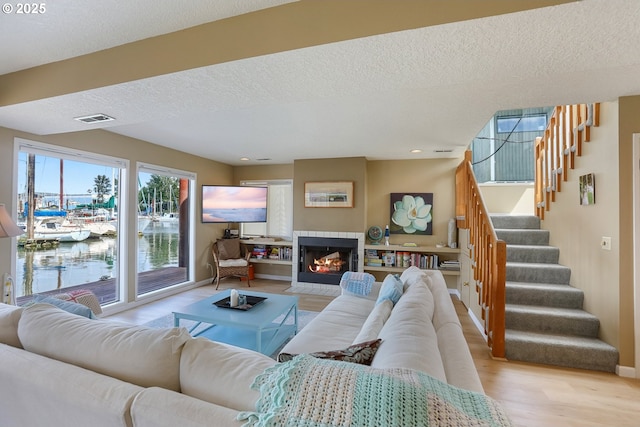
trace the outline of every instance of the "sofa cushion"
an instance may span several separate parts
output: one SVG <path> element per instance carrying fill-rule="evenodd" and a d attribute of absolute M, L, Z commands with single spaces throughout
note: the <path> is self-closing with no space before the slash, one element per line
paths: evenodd
<path fill-rule="evenodd" d="M 22 345 L 18 336 L 18 323 L 23 310 L 21 307 L 0 303 L 0 343 L 7 344 L 18 348 L 22 348 Z"/>
<path fill-rule="evenodd" d="M 102 320 L 92 320 L 71 314 L 47 304 L 36 304 L 24 309 L 18 325 L 18 335 L 23 346 L 26 350 L 101 373 L 118 379 L 145 387 L 157 386 L 180 391 L 179 373 L 181 351 L 185 342 L 191 338 L 187 330 L 183 328 L 154 329 L 145 327 L 128 325 Z"/>
<path fill-rule="evenodd" d="M 378 335 L 383 341 L 372 363 L 371 367 L 384 368 L 410 368 L 425 372 L 443 381 L 447 380 L 438 344 L 438 337 L 432 324 L 433 306 L 433 296 L 424 281 L 417 281 L 410 286 L 400 299 L 393 309 L 389 318 Z"/>
<path fill-rule="evenodd" d="M 0 426 L 59 426 L 126 427 L 131 426 L 130 408 L 135 396 L 144 389 L 138 386 L 66 363 L 23 350 L 0 344 L 0 377 L 2 382 L 0 388 Z"/>
<path fill-rule="evenodd" d="M 65 300 L 44 295 L 35 295 L 33 299 L 33 303 L 43 303 L 50 304 L 70 313 L 85 317 L 90 319 L 95 318 L 95 316 L 90 308 L 84 305 L 70 301 Z"/>
<path fill-rule="evenodd" d="M 390 300 L 394 305 L 398 302 L 403 293 L 403 287 L 404 285 L 397 275 L 388 274 L 385 278 L 383 282 L 377 299 L 376 304 L 378 304 L 385 300 Z"/>
<path fill-rule="evenodd" d="M 238 239 L 221 239 L 217 241 L 217 245 L 219 256 L 221 260 L 234 259 L 242 258 L 241 257 L 240 243 Z"/>
<path fill-rule="evenodd" d="M 370 294 L 372 285 L 375 281 L 375 277 L 369 273 L 348 271 L 343 274 L 340 281 L 340 286 L 343 292 L 353 295 L 360 296 L 366 296 Z"/>
<path fill-rule="evenodd" d="M 330 349 L 345 348 L 352 344 L 375 304 L 375 300 L 349 295 L 342 295 L 333 300 L 298 334 L 291 339 L 281 351 L 293 354 L 299 354 L 323 351 Z"/>
<path fill-rule="evenodd" d="M 376 305 L 365 321 L 358 335 L 353 342 L 354 344 L 372 340 L 377 338 L 379 333 L 390 315 L 393 308 L 393 303 L 389 300 L 385 300 Z"/>
<path fill-rule="evenodd" d="M 180 384 L 182 393 L 209 402 L 238 410 L 253 410 L 258 397 L 258 392 L 250 389 L 250 386 L 257 375 L 276 363 L 273 359 L 259 353 L 230 345 L 212 341 L 205 338 L 198 338 L 186 341 L 180 360 Z"/>
<path fill-rule="evenodd" d="M 344 349 L 309 353 L 310 356 L 323 359 L 327 359 L 366 365 L 370 365 L 376 352 L 380 345 L 381 341 L 380 339 L 375 339 L 373 340 L 354 344 Z M 278 362 L 286 362 L 298 355 L 286 353 L 280 353 L 278 357 Z"/>

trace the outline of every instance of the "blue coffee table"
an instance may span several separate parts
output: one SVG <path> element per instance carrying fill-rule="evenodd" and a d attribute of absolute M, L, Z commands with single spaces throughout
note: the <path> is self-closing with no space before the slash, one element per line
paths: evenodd
<path fill-rule="evenodd" d="M 198 332 L 193 336 L 203 336 L 215 341 L 222 342 L 257 351 L 266 355 L 271 355 L 291 337 L 297 333 L 298 316 L 297 311 L 298 297 L 247 291 L 240 291 L 241 294 L 266 298 L 263 302 L 246 311 L 229 308 L 217 307 L 214 303 L 229 297 L 231 290 L 227 290 L 192 304 L 178 311 L 173 312 L 175 326 L 180 326 L 180 319 L 195 321 L 195 325 L 190 328 L 191 333 L 198 327 Z M 201 324 L 210 325 L 202 330 Z"/>

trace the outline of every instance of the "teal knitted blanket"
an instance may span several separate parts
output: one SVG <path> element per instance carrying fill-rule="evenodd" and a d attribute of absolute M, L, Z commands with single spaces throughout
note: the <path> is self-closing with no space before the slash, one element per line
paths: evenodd
<path fill-rule="evenodd" d="M 336 427 L 425 426 L 489 426 L 494 427 L 511 426 L 509 419 L 499 404 L 486 395 L 457 388 L 442 382 L 422 372 L 408 369 L 377 369 L 362 365 L 331 360 L 318 359 L 307 355 L 301 355 L 288 362 L 275 365 L 256 378 L 252 387 L 261 393 L 254 412 L 241 412 L 238 417 L 245 427 L 271 426 Z"/>

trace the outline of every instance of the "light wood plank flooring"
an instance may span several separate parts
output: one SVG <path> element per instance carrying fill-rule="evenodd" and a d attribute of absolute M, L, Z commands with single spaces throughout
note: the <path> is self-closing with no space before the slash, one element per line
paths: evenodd
<path fill-rule="evenodd" d="M 559 368 L 525 363 L 493 360 L 482 337 L 469 317 L 463 305 L 453 296 L 454 303 L 485 391 L 488 395 L 501 402 L 517 426 L 573 427 L 610 426 L 624 427 L 640 426 L 640 380 L 622 378 L 612 374 L 591 371 Z M 110 319 L 136 324 L 141 324 L 165 315 L 171 311 L 216 293 L 214 286 L 207 285 L 130 310 L 110 316 Z M 297 294 L 299 298 L 299 309 L 320 312 L 334 297 L 303 294 Z M 259 292 L 282 293 L 290 286 L 289 282 L 256 279 L 252 281 L 251 289 Z M 231 278 L 221 281 L 220 290 L 231 288 L 243 289 L 247 284 Z"/>

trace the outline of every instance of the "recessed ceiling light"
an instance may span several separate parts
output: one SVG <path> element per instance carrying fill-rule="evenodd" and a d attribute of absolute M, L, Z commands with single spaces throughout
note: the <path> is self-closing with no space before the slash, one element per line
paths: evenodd
<path fill-rule="evenodd" d="M 417 154 L 422 152 L 422 150 L 420 149 L 412 149 L 410 152 L 414 154 Z"/>
<path fill-rule="evenodd" d="M 87 116 L 73 118 L 78 121 L 80 121 L 86 123 L 94 123 L 110 121 L 116 120 L 114 118 L 104 114 L 95 114 Z"/>
<path fill-rule="evenodd" d="M 247 161 L 251 160 L 247 157 L 243 157 L 239 159 L 242 161 Z"/>

